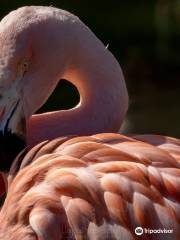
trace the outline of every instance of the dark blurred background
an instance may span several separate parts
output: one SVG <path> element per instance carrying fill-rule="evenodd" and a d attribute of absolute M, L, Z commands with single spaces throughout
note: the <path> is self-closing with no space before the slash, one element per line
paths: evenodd
<path fill-rule="evenodd" d="M 1 18 L 10 11 L 24 5 L 52 5 L 69 11 L 79 16 L 82 21 L 91 28 L 92 31 L 103 41 L 105 45 L 109 44 L 109 48 L 116 57 L 121 65 L 126 79 L 130 98 L 129 110 L 124 124 L 121 130 L 126 133 L 152 133 L 168 135 L 180 137 L 180 75 L 180 0 L 163 0 L 135 1 L 131 0 L 121 1 L 114 0 L 108 1 L 98 1 L 70 0 L 44 1 L 38 0 L 34 1 L 16 0 L 14 1 L 1 1 L 0 14 Z M 65 109 L 74 106 L 78 101 L 78 95 L 76 89 L 65 81 L 61 81 L 54 93 L 46 104 L 40 111 L 47 111 L 57 109 Z"/>

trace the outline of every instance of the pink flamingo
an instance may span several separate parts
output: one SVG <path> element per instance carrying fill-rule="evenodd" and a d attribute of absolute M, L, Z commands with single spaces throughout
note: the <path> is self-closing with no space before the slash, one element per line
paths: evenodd
<path fill-rule="evenodd" d="M 124 79 L 120 66 L 111 53 L 77 17 L 65 11 L 50 7 L 31 7 L 21 8 L 12 12 L 3 19 L 0 24 L 1 71 L 0 86 L 2 114 L 0 128 L 4 134 L 9 133 L 19 135 L 26 135 L 26 140 L 29 150 L 21 153 L 12 165 L 9 175 L 9 187 L 7 197 L 0 213 L 0 239 L 7 240 L 22 240 L 97 239 L 157 239 L 155 234 L 145 233 L 141 236 L 136 235 L 135 228 L 139 226 L 144 229 L 158 229 L 170 231 L 166 234 L 158 234 L 158 239 L 179 239 L 180 235 L 179 226 L 180 221 L 179 188 L 179 180 L 180 140 L 168 137 L 149 135 L 140 135 L 128 137 L 116 133 L 122 122 L 127 109 L 128 97 Z M 79 91 L 81 98 L 79 104 L 71 110 L 51 112 L 37 115 L 32 115 L 48 98 L 61 78 L 67 79 L 73 83 Z"/>

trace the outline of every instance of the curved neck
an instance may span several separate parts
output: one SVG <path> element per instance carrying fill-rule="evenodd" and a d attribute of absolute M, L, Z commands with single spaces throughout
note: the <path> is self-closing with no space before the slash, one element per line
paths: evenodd
<path fill-rule="evenodd" d="M 32 146 L 46 139 L 53 139 L 60 136 L 71 134 L 86 135 L 103 132 L 114 132 L 118 131 L 123 120 L 125 114 L 127 110 L 128 100 L 127 92 L 122 72 L 118 63 L 114 57 L 87 27 L 81 24 L 78 34 L 78 39 L 75 44 L 71 42 L 71 58 L 65 65 L 65 69 L 64 73 L 61 77 L 66 79 L 73 83 L 77 88 L 80 94 L 80 102 L 74 109 L 45 113 L 43 114 L 33 115 L 28 123 L 27 130 L 27 141 L 29 146 Z M 70 46 L 66 46 L 68 50 Z"/>

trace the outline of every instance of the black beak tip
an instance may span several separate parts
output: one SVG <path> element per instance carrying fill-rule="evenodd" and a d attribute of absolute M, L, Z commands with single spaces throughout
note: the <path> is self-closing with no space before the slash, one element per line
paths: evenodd
<path fill-rule="evenodd" d="M 26 144 L 25 139 L 24 139 L 20 136 L 17 135 L 10 132 L 9 131 L 4 133 L 0 131 L 0 171 L 4 172 L 8 172 L 9 171 L 12 164 L 17 155 L 26 147 Z"/>

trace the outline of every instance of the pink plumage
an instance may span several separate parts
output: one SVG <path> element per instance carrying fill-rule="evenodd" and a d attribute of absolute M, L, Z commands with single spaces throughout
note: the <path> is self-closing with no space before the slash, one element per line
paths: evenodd
<path fill-rule="evenodd" d="M 8 14 L 0 23 L 0 57 L 5 60 L 0 65 L 1 69 L 0 88 L 2 95 L 1 103 L 3 110 L 0 123 L 0 131 L 7 130 L 16 135 L 25 136 L 28 146 L 13 162 L 8 178 L 8 191 L 6 200 L 0 212 L 0 240 L 22 240 L 98 239 L 119 239 L 123 240 L 138 239 L 155 239 L 155 235 L 144 234 L 141 238 L 135 234 L 135 227 L 173 230 L 170 235 L 159 234 L 157 239 L 180 239 L 179 223 L 180 224 L 179 182 L 180 140 L 156 135 L 140 135 L 124 136 L 116 133 L 120 127 L 128 107 L 128 95 L 123 75 L 120 66 L 114 57 L 95 35 L 75 16 L 65 11 L 50 7 L 42 7 L 33 6 L 21 8 Z M 80 94 L 80 103 L 72 109 L 65 111 L 59 111 L 33 115 L 39 107 L 43 105 L 55 88 L 60 78 L 66 78 L 76 86 Z"/>
<path fill-rule="evenodd" d="M 16 162 L 22 161 L 19 173 L 16 177 L 16 163 L 12 168 L 10 175 L 14 179 L 10 185 L 8 195 L 0 216 L 1 226 L 0 239 L 35 239 L 39 236 L 43 239 L 121 239 L 137 239 L 134 231 L 137 226 L 154 229 L 162 228 L 174 230 L 168 239 L 179 239 L 180 234 L 179 229 L 179 209 L 179 179 L 180 173 L 179 169 L 180 141 L 176 139 L 152 135 L 140 135 L 129 137 L 118 134 L 108 133 L 82 137 L 65 137 L 39 144 L 30 151 L 24 157 L 20 155 Z M 147 239 L 154 239 L 154 236 L 147 236 Z M 163 235 L 158 239 L 166 239 Z"/>

